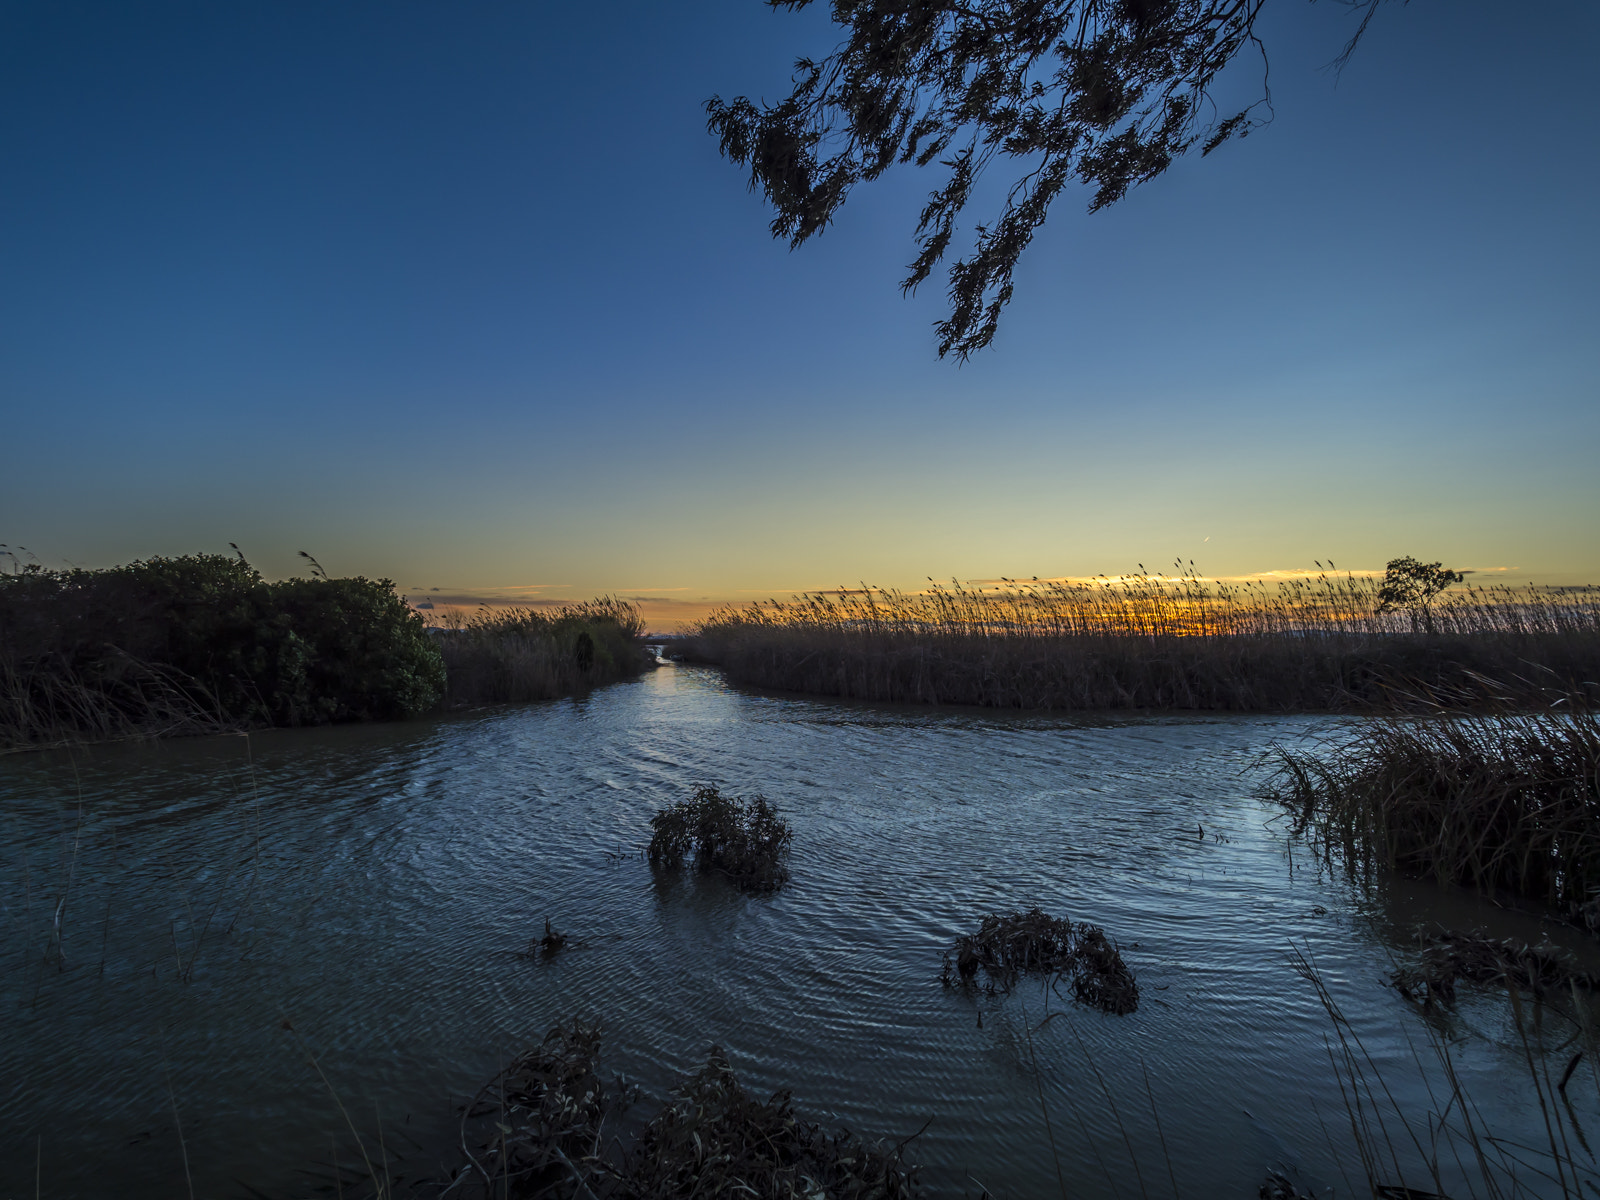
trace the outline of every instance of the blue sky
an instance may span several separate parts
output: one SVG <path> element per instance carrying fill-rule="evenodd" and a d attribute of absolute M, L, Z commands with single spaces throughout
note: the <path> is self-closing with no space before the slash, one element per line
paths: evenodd
<path fill-rule="evenodd" d="M 689 601 L 867 581 L 1108 573 L 1185 558 L 1217 576 L 1305 567 L 1315 558 L 1368 569 L 1402 553 L 1544 581 L 1600 581 L 1597 238 L 1600 6 L 1579 2 L 1387 4 L 1342 76 L 1326 69 L 1352 27 L 1341 5 L 1272 0 L 1262 19 L 1277 118 L 1268 129 L 1170 172 L 1099 215 L 1069 192 L 1024 259 L 996 346 L 960 368 L 933 355 L 943 286 L 899 296 L 915 214 L 935 178 L 906 168 L 855 194 L 825 236 L 793 253 L 767 235 L 767 214 L 703 129 L 707 95 L 780 96 L 793 58 L 833 44 L 824 7 L 787 15 L 753 0 L 685 4 L 388 3 L 0 3 L 0 396 L 10 437 L 0 484 L 0 538 L 58 566 L 241 546 L 268 575 L 292 574 L 305 547 L 330 569 L 460 592 L 533 587 L 527 595 L 649 594 Z M 1260 83 L 1253 65 L 1226 84 L 1242 96 Z"/>

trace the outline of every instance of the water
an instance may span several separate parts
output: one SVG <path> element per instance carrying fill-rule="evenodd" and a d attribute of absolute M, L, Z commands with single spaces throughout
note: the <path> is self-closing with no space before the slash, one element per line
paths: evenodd
<path fill-rule="evenodd" d="M 18 756 L 0 761 L 0 1013 L 0 1196 L 184 1196 L 220 1197 L 330 1195 L 365 1175 L 351 1128 L 406 1182 L 443 1175 L 454 1162 L 455 1107 L 517 1050 L 573 1014 L 603 1023 L 609 1064 L 659 1095 L 718 1043 L 752 1092 L 789 1088 L 811 1118 L 896 1141 L 929 1124 L 909 1152 L 934 1196 L 1059 1194 L 1057 1163 L 1073 1195 L 1172 1194 L 1212 1196 L 1251 1196 L 1269 1169 L 1359 1195 L 1347 1119 L 1325 1043 L 1333 1027 L 1311 988 L 1287 964 L 1292 946 L 1314 958 L 1402 1104 L 1424 1111 L 1412 1041 L 1429 1062 L 1427 1026 L 1382 980 L 1419 920 L 1535 939 L 1541 922 L 1460 893 L 1397 882 L 1367 892 L 1313 865 L 1253 790 L 1265 746 L 1337 733 L 1338 718 L 1182 717 L 1095 719 L 866 706 L 738 692 L 707 668 L 667 667 L 585 698 L 422 722 Z M 1122 945 L 1143 989 L 1139 1012 L 1123 1018 L 1087 1011 L 1028 983 L 1009 996 L 972 995 L 940 986 L 940 952 L 987 911 L 1033 906 L 1103 925 Z M 652 813 L 703 781 L 775 799 L 795 827 L 791 883 L 774 898 L 747 898 L 714 879 L 657 879 L 638 857 Z M 1470 998 L 1442 1028 L 1464 1079 L 1493 1130 L 1539 1146 L 1545 1137 L 1505 998 Z M 1600 1128 L 1600 1093 L 1587 1066 L 1571 1088 L 1579 1118 Z M 548 916 L 574 943 L 550 961 L 524 955 Z M 1593 960 L 1593 947 L 1551 930 Z"/>

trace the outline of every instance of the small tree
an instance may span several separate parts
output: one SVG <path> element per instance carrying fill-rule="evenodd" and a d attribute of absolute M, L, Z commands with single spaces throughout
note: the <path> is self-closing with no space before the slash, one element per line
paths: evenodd
<path fill-rule="evenodd" d="M 1385 580 L 1379 591 L 1378 612 L 1405 611 L 1411 615 L 1413 628 L 1420 622 L 1429 634 L 1434 632 L 1431 610 L 1431 601 L 1449 586 L 1465 580 L 1462 572 L 1442 567 L 1439 561 L 1425 564 L 1410 556 L 1389 560 L 1386 566 Z"/>

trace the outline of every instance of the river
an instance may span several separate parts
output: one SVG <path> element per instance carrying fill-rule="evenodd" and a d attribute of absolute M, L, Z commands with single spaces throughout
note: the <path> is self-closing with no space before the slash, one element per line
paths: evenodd
<path fill-rule="evenodd" d="M 1294 947 L 1315 961 L 1402 1107 L 1421 1122 L 1430 1025 L 1383 981 L 1422 920 L 1532 939 L 1547 931 L 1594 962 L 1588 939 L 1466 894 L 1398 880 L 1363 888 L 1315 863 L 1256 789 L 1266 747 L 1336 735 L 1346 718 L 1188 715 L 1090 717 L 858 705 L 739 691 L 708 667 L 668 666 L 578 699 L 410 722 L 15 755 L 0 761 L 0 1013 L 0 1197 L 214 1197 L 354 1195 L 365 1173 L 351 1127 L 405 1188 L 454 1166 L 456 1106 L 514 1053 L 574 1014 L 602 1023 L 608 1064 L 659 1096 L 719 1044 L 753 1093 L 787 1088 L 808 1117 L 895 1142 L 927 1126 L 907 1149 L 931 1195 L 1021 1197 L 1126 1195 L 1252 1196 L 1269 1170 L 1291 1171 L 1303 1185 L 1361 1194 L 1348 1119 L 1327 1046 L 1334 1024 L 1288 960 Z M 1086 1010 L 1028 981 L 1006 996 L 942 987 L 940 952 L 984 915 L 1031 906 L 1103 926 L 1119 943 L 1142 988 L 1139 1011 L 1122 1017 Z M 652 813 L 703 782 L 772 798 L 795 827 L 791 880 L 775 897 L 745 897 L 715 878 L 657 878 L 640 856 Z M 1466 996 L 1457 1015 L 1433 1023 L 1491 1129 L 1538 1146 L 1546 1138 L 1505 996 Z M 1600 1133 L 1600 1092 L 1587 1065 L 1571 1087 L 1577 1118 Z M 572 942 L 553 959 L 525 954 L 548 917 Z"/>

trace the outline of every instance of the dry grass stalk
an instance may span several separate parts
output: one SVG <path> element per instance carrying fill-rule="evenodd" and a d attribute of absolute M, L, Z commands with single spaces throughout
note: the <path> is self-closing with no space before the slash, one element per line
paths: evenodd
<path fill-rule="evenodd" d="M 1418 695 L 1478 704 L 1510 688 L 1521 697 L 1537 697 L 1600 677 L 1600 591 L 1467 588 L 1445 594 L 1424 613 L 1381 611 L 1379 581 L 1329 575 L 1276 585 L 1229 585 L 1201 580 L 1189 566 L 1170 577 L 1147 575 L 1085 583 L 1004 581 L 998 588 L 932 587 L 918 594 L 870 587 L 719 610 L 702 624 L 680 653 L 722 665 L 736 681 L 758 686 L 871 700 L 1054 709 L 1157 708 L 1232 710 L 1350 709 L 1414 704 Z"/>
<path fill-rule="evenodd" d="M 1053 917 L 1036 908 L 1003 916 L 987 914 L 976 933 L 960 937 L 944 957 L 944 982 L 951 987 L 958 981 L 970 987 L 981 968 L 991 988 L 1009 989 L 1021 974 L 1028 972 L 1066 975 L 1076 1000 L 1110 1013 L 1123 1015 L 1137 1010 L 1139 994 L 1136 979 L 1120 955 L 1120 951 L 1100 927 Z"/>
<path fill-rule="evenodd" d="M 1468 716 L 1443 714 L 1424 719 L 1388 718 L 1369 721 L 1348 741 L 1318 754 L 1275 747 L 1278 774 L 1267 790 L 1291 810 L 1299 833 L 1312 836 L 1326 860 L 1338 852 L 1353 869 L 1368 870 L 1379 865 L 1444 882 L 1510 890 L 1595 925 L 1600 884 L 1600 719 L 1575 703 L 1561 709 Z"/>
<path fill-rule="evenodd" d="M 691 798 L 660 810 L 651 820 L 653 834 L 647 851 L 651 864 L 661 868 L 676 869 L 692 858 L 697 870 L 721 873 L 742 890 L 757 893 L 774 891 L 789 878 L 785 864 L 792 841 L 792 829 L 778 814 L 776 808 L 762 796 L 746 799 L 722 795 L 715 786 L 699 786 Z"/>
<path fill-rule="evenodd" d="M 576 1022 L 551 1030 L 544 1041 L 485 1086 L 463 1116 L 462 1145 L 470 1163 L 448 1189 L 509 1200 L 549 1197 L 563 1200 L 669 1200 L 692 1197 L 743 1196 L 758 1200 L 808 1200 L 819 1195 L 847 1200 L 902 1200 L 919 1194 L 913 1171 L 903 1166 L 901 1147 L 869 1146 L 844 1131 L 832 1136 L 797 1114 L 787 1091 L 761 1103 L 744 1092 L 719 1048 L 712 1048 L 706 1066 L 686 1079 L 628 1147 L 607 1131 L 640 1096 L 619 1080 L 606 1083 L 598 1073 L 599 1029 Z"/>

